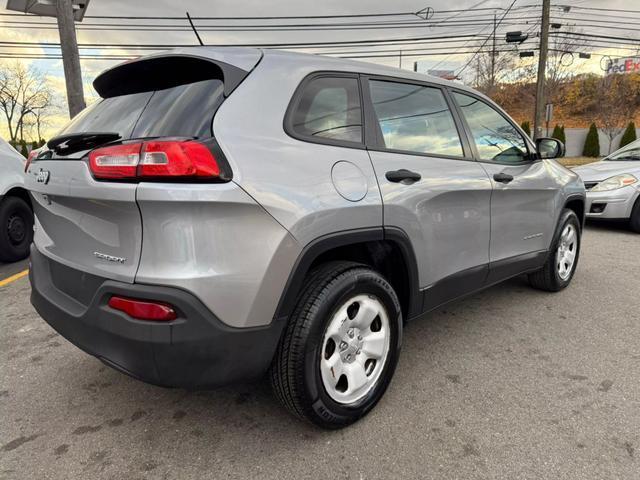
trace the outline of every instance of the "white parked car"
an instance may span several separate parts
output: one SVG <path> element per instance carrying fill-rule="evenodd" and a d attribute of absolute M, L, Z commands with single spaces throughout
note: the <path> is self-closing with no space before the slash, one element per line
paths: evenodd
<path fill-rule="evenodd" d="M 581 176 L 587 190 L 586 214 L 588 218 L 619 219 L 628 221 L 632 230 L 640 233 L 640 140 L 636 140 L 613 153 L 601 161 L 572 169 Z"/>
<path fill-rule="evenodd" d="M 30 197 L 24 186 L 24 178 L 25 158 L 4 140 L 0 139 L 0 261 L 11 262 L 26 258 L 29 254 L 29 250 L 33 235 L 33 215 Z"/>

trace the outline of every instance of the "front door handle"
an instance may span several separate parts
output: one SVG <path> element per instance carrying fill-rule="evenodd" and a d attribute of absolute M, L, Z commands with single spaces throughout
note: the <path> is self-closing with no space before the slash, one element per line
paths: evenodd
<path fill-rule="evenodd" d="M 386 172 L 385 176 L 388 181 L 398 183 L 404 183 L 406 184 L 413 183 L 420 180 L 421 176 L 419 173 L 404 169 L 399 170 L 391 171 Z"/>
<path fill-rule="evenodd" d="M 504 183 L 506 184 L 512 181 L 515 178 L 511 175 L 507 174 L 500 172 L 502 173 L 498 173 L 494 174 L 493 179 L 497 182 Z"/>

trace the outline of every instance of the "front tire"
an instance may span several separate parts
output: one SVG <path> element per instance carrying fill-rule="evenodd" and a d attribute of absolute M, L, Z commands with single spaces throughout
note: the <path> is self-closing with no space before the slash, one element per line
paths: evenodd
<path fill-rule="evenodd" d="M 14 262 L 26 258 L 29 254 L 29 250 L 33 235 L 33 212 L 27 203 L 23 199 L 16 197 L 10 196 L 4 198 L 0 204 L 0 261 L 7 262 Z"/>
<path fill-rule="evenodd" d="M 581 226 L 577 216 L 572 210 L 564 209 L 560 217 L 547 259 L 543 267 L 528 276 L 530 284 L 535 288 L 551 292 L 557 292 L 568 286 L 572 279 L 578 263 L 581 241 Z"/>
<path fill-rule="evenodd" d="M 629 223 L 630 229 L 636 233 L 640 233 L 640 196 L 635 202 L 630 218 Z"/>
<path fill-rule="evenodd" d="M 330 262 L 315 269 L 308 276 L 280 343 L 270 371 L 272 387 L 280 402 L 292 413 L 321 427 L 331 429 L 344 427 L 356 421 L 368 413 L 382 397 L 392 378 L 400 351 L 402 327 L 402 315 L 396 294 L 384 277 L 366 266 L 350 262 Z"/>

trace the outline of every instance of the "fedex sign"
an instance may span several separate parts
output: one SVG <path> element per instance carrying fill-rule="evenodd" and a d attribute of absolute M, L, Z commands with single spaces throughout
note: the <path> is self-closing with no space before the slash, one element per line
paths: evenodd
<path fill-rule="evenodd" d="M 628 58 L 620 58 L 611 60 L 607 63 L 606 74 L 621 73 L 629 73 L 640 72 L 640 58 L 634 57 L 630 57 Z"/>

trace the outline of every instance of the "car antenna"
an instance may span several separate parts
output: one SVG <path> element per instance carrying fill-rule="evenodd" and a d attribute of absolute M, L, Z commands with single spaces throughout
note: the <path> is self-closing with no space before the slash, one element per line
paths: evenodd
<path fill-rule="evenodd" d="M 189 14 L 189 12 L 186 12 L 186 15 L 189 22 L 201 46 L 204 46 L 204 44 L 201 38 L 198 33 L 196 28 Z"/>

